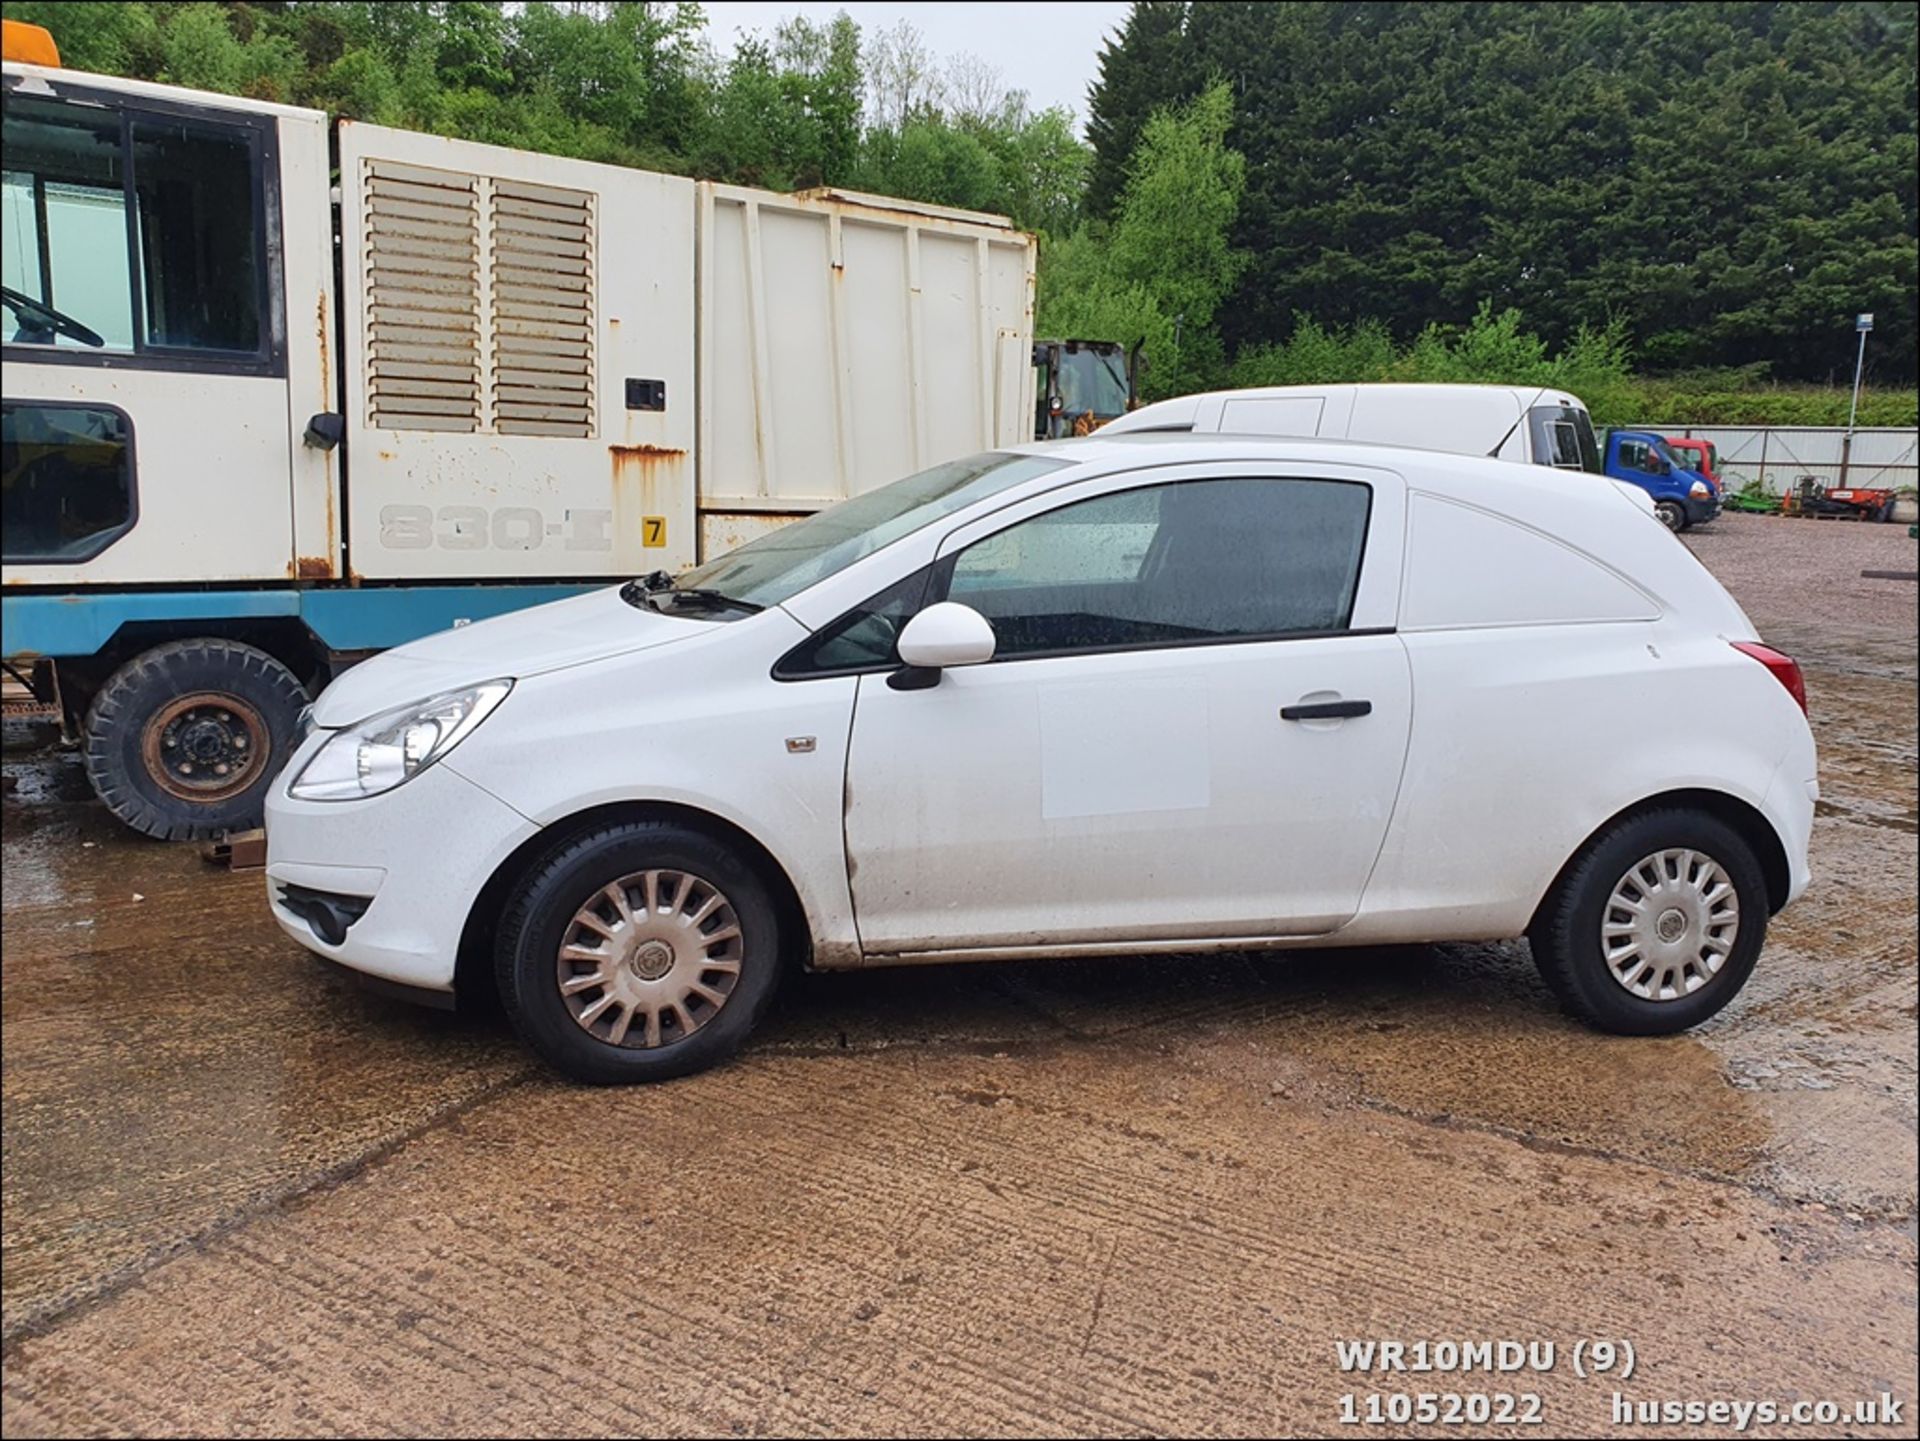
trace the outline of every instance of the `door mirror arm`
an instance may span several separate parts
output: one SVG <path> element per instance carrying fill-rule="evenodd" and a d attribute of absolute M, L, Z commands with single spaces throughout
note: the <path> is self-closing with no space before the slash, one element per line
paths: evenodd
<path fill-rule="evenodd" d="M 889 688 L 899 691 L 907 691 L 927 689 L 938 685 L 943 672 L 939 667 L 903 665 L 888 675 L 886 682 Z"/>

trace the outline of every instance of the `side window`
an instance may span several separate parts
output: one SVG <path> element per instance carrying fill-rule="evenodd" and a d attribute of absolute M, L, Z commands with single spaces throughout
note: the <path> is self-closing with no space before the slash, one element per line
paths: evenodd
<path fill-rule="evenodd" d="M 1645 470 L 1651 469 L 1649 462 L 1649 447 L 1643 441 L 1623 440 L 1619 447 L 1619 461 L 1623 468 Z"/>
<path fill-rule="evenodd" d="M 266 354 L 259 204 L 260 132 L 253 129 L 9 96 L 4 120 L 3 269 L 6 344 L 73 350 L 220 356 L 228 361 Z"/>
<path fill-rule="evenodd" d="M 7 289 L 52 308 L 94 332 L 111 351 L 134 349 L 133 307 L 128 259 L 121 116 L 115 113 L 28 101 L 9 95 L 5 114 L 4 247 L 0 278 Z M 5 343 L 82 348 L 87 342 L 52 328 L 45 313 L 21 308 L 9 296 Z"/>
<path fill-rule="evenodd" d="M 1122 583 L 1137 580 L 1158 527 L 1164 486 L 1118 493 L 1049 512 L 969 546 L 954 568 L 947 598 L 970 603 L 974 592 Z"/>
<path fill-rule="evenodd" d="M 136 118 L 131 129 L 143 309 L 141 347 L 253 353 L 261 346 L 260 302 L 261 278 L 257 269 L 253 146 L 247 135 L 156 119 Z"/>
<path fill-rule="evenodd" d="M 773 672 L 776 679 L 791 680 L 892 668 L 899 663 L 894 649 L 899 632 L 921 606 L 931 575 L 925 568 L 875 595 L 802 643 L 776 663 Z"/>
<path fill-rule="evenodd" d="M 110 407 L 67 404 L 6 402 L 0 409 L 0 533 L 4 533 L 4 558 L 7 562 L 78 563 L 97 554 L 132 525 L 135 509 L 131 426 L 123 412 Z"/>
<path fill-rule="evenodd" d="M 954 558 L 946 598 L 970 605 L 993 622 L 997 639 L 996 659 L 1344 630 L 1348 623 L 1366 537 L 1371 491 L 1360 483 L 1308 480 L 1239 479 L 1194 481 L 1135 489 L 1081 501 L 1027 520 L 969 546 Z"/>
<path fill-rule="evenodd" d="M 1584 412 L 1570 407 L 1556 405 L 1536 407 L 1528 413 L 1536 463 L 1558 468 L 1596 472 L 1600 469 L 1590 421 Z"/>
<path fill-rule="evenodd" d="M 1581 469 L 1581 461 L 1575 428 L 1570 422 L 1556 421 L 1548 428 L 1551 447 L 1549 454 L 1551 463 L 1555 468 Z"/>

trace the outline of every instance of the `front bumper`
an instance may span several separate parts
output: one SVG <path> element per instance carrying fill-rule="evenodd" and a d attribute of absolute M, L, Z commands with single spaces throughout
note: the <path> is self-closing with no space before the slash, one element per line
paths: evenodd
<path fill-rule="evenodd" d="M 1689 496 L 1681 500 L 1689 525 L 1702 524 L 1712 520 L 1720 514 L 1722 506 L 1718 494 L 1703 499 Z"/>
<path fill-rule="evenodd" d="M 315 732 L 292 758 L 271 791 L 266 806 L 268 895 L 275 919 L 290 936 L 324 958 L 398 986 L 451 995 L 460 940 L 475 898 L 495 869 L 538 828 L 512 808 L 440 762 L 386 794 L 354 802 L 314 802 L 291 799 L 285 789 L 330 732 Z M 338 930 L 324 921 L 316 928 L 313 905 L 302 900 L 314 894 L 366 902 L 336 942 L 321 934 Z"/>

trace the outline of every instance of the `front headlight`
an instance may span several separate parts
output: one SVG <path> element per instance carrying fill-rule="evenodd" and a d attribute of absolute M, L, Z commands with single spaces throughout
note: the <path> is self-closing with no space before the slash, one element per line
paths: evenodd
<path fill-rule="evenodd" d="M 1712 493 L 1711 488 L 1707 483 L 1701 480 L 1696 480 L 1691 484 L 1689 492 L 1691 498 L 1700 499 L 1708 499 Z"/>
<path fill-rule="evenodd" d="M 514 683 L 509 679 L 499 679 L 438 695 L 391 710 L 333 734 L 320 748 L 289 787 L 289 796 L 299 800 L 336 801 L 371 797 L 397 787 L 452 750 L 505 698 Z"/>

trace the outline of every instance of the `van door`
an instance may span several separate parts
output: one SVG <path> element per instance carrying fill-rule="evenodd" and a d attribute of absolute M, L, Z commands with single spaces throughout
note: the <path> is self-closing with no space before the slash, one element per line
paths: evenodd
<path fill-rule="evenodd" d="M 285 579 L 292 570 L 291 444 L 277 124 L 273 115 L 165 100 L 72 82 L 8 76 L 4 113 L 0 332 L 6 369 L 3 462 L 5 559 L 8 585 Z"/>
<path fill-rule="evenodd" d="M 977 608 L 995 628 L 999 648 L 991 663 L 948 671 L 929 689 L 895 689 L 883 673 L 860 677 L 847 765 L 845 828 L 848 868 L 862 947 L 869 956 L 1329 933 L 1354 915 L 1395 805 L 1412 716 L 1409 662 L 1392 630 L 1405 493 L 1398 476 L 1325 467 L 1295 477 L 1234 465 L 1105 478 L 964 526 L 943 540 L 932 593 Z"/>

